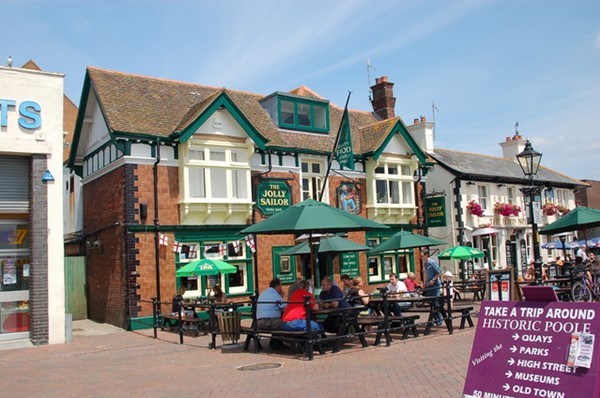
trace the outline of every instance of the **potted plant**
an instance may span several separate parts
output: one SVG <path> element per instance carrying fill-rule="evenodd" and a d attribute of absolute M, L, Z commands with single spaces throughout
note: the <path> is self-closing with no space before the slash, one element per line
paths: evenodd
<path fill-rule="evenodd" d="M 475 200 L 471 200 L 467 205 L 467 209 L 469 213 L 478 217 L 482 217 L 484 213 L 483 209 L 479 203 L 475 202 Z"/>

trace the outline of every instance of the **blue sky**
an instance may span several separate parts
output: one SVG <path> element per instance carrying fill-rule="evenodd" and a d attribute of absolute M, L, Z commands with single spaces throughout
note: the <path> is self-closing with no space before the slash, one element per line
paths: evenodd
<path fill-rule="evenodd" d="M 0 26 L 2 57 L 12 56 L 17 67 L 32 59 L 44 70 L 65 73 L 65 93 L 78 105 L 86 67 L 90 66 L 264 94 L 307 86 L 342 107 L 348 91 L 353 92 L 349 108 L 370 111 L 369 85 L 384 74 L 395 84 L 396 112 L 408 124 L 421 115 L 432 119 L 432 102 L 436 102 L 436 147 L 501 156 L 500 142 L 513 135 L 518 121 L 520 134 L 531 140 L 534 148 L 543 153 L 542 164 L 574 178 L 600 180 L 600 0 L 449 1 L 323 0 L 283 1 L 279 0 L 225 1 L 130 1 L 4 0 L 2 6 L 3 22 Z M 372 65 L 367 74 L 367 59 Z"/>

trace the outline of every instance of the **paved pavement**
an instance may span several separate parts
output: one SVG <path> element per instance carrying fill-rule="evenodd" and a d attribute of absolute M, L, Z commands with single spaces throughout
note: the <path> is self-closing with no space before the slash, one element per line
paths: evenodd
<path fill-rule="evenodd" d="M 220 349 L 208 350 L 209 336 L 185 337 L 183 345 L 178 344 L 178 334 L 158 331 L 158 339 L 154 339 L 152 330 L 130 332 L 89 321 L 75 321 L 73 328 L 73 341 L 67 344 L 4 350 L 0 352 L 0 373 L 3 385 L 0 395 L 37 397 L 262 397 L 301 396 L 322 397 L 396 397 L 415 396 L 420 398 L 461 397 L 475 328 L 456 330 L 452 336 L 442 327 L 434 328 L 432 335 L 404 340 L 395 339 L 391 346 L 361 348 L 359 344 L 345 344 L 341 352 L 334 354 L 329 352 L 322 356 L 316 353 L 312 362 L 288 352 L 274 352 L 267 349 L 262 353 L 224 353 Z M 241 370 L 240 367 L 257 364 L 257 370 Z"/>

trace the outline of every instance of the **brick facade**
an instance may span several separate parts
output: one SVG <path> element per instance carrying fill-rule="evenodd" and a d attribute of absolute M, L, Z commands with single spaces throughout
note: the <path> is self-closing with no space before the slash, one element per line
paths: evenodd
<path fill-rule="evenodd" d="M 33 155 L 31 163 L 31 185 L 30 196 L 31 210 L 30 214 L 31 236 L 31 249 L 30 270 L 31 274 L 30 285 L 30 297 L 29 301 L 30 311 L 30 340 L 35 345 L 43 345 L 48 343 L 49 339 L 48 286 L 48 198 L 46 186 L 42 181 L 42 177 L 47 169 L 47 160 L 45 155 Z"/>

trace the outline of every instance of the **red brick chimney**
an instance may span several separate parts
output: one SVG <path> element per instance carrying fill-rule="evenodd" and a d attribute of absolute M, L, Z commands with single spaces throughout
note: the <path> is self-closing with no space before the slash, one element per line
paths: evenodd
<path fill-rule="evenodd" d="M 388 82 L 388 76 L 383 76 L 376 79 L 376 84 L 371 87 L 373 98 L 371 101 L 375 114 L 381 119 L 387 119 L 395 117 L 395 113 L 394 108 L 396 99 L 393 95 L 393 87 L 394 83 Z"/>

